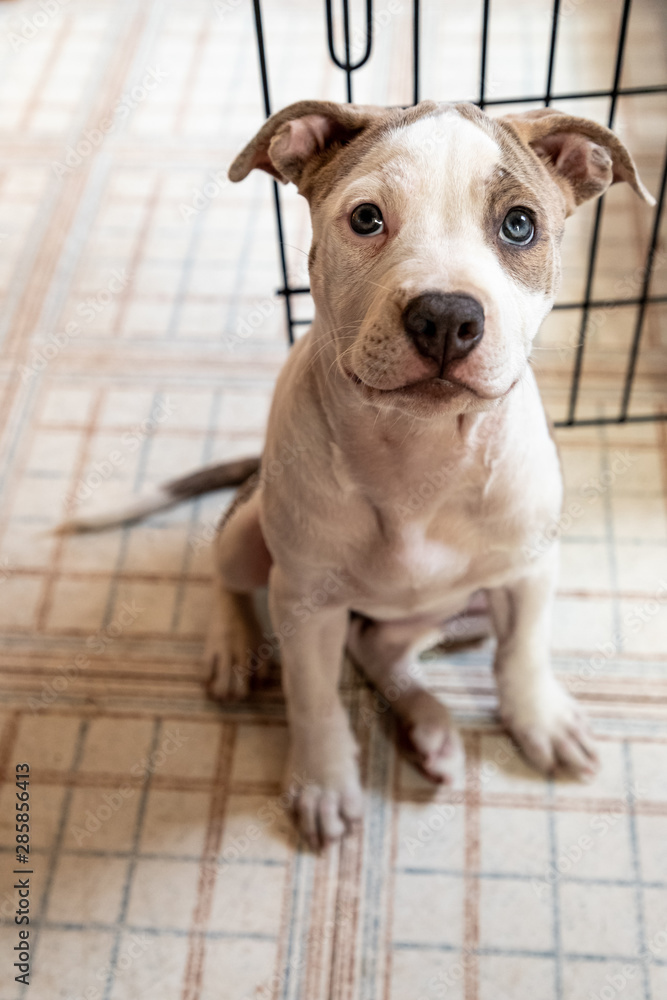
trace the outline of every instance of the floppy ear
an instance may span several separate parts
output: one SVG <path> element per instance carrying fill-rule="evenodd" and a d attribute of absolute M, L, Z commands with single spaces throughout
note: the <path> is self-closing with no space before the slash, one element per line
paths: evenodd
<path fill-rule="evenodd" d="M 640 180 L 634 163 L 626 147 L 611 130 L 595 122 L 548 108 L 532 110 L 521 114 L 504 116 L 499 120 L 511 129 L 524 145 L 528 146 L 543 162 L 565 195 L 569 214 L 584 201 L 601 196 L 612 183 L 626 181 L 643 200 L 653 205 L 655 200 Z"/>
<path fill-rule="evenodd" d="M 306 100 L 292 104 L 269 118 L 254 138 L 236 158 L 229 169 L 229 179 L 235 182 L 244 179 L 253 168 L 264 170 L 283 183 L 291 181 L 301 188 L 306 175 L 328 162 L 337 151 L 357 137 L 372 122 L 387 113 L 380 107 L 346 105 L 325 101 Z"/>

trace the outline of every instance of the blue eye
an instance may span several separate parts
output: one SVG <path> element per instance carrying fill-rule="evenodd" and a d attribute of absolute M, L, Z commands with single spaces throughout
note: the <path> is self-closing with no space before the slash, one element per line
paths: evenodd
<path fill-rule="evenodd" d="M 514 207 L 508 212 L 501 226 L 499 236 L 503 241 L 514 245 L 521 246 L 528 244 L 533 238 L 535 231 L 535 227 L 531 214 L 525 209 L 518 207 Z"/>
<path fill-rule="evenodd" d="M 384 228 L 384 224 L 382 214 L 378 206 L 371 203 L 363 203 L 353 210 L 350 217 L 350 225 L 353 231 L 359 235 L 364 236 L 369 236 L 376 235 L 382 232 Z"/>

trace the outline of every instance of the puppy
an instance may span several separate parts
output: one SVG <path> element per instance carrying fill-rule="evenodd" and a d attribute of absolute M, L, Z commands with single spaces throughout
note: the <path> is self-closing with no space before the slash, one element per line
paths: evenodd
<path fill-rule="evenodd" d="M 474 106 L 423 102 L 405 111 L 304 100 L 272 116 L 234 162 L 228 176 L 238 182 L 256 167 L 297 187 L 310 205 L 313 235 L 308 264 L 316 313 L 311 330 L 293 347 L 276 385 L 262 461 L 218 468 L 174 483 L 127 514 L 136 516 L 252 474 L 226 516 L 215 540 L 217 596 L 207 654 L 213 671 L 211 691 L 221 699 L 245 695 L 252 672 L 249 656 L 263 641 L 253 612 L 252 592 L 267 585 L 271 623 L 280 649 L 291 746 L 286 783 L 294 789 L 298 827 L 314 845 L 339 838 L 363 810 L 356 745 L 337 687 L 345 648 L 379 691 L 387 693 L 418 767 L 436 783 L 450 780 L 461 745 L 446 708 L 424 685 L 415 658 L 483 591 L 497 638 L 495 669 L 501 719 L 530 762 L 547 775 L 563 769 L 582 776 L 594 773 L 597 757 L 583 713 L 554 677 L 549 662 L 550 619 L 557 574 L 557 543 L 544 543 L 561 510 L 562 486 L 557 452 L 529 363 L 531 346 L 558 290 L 563 222 L 579 205 L 624 180 L 648 203 L 652 202 L 622 141 L 600 124 L 547 109 L 493 119 Z"/>

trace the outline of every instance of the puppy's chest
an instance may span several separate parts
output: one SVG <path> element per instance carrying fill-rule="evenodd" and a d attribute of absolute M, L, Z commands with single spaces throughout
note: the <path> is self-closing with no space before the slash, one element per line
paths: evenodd
<path fill-rule="evenodd" d="M 485 505 L 460 503 L 436 509 L 429 516 L 393 521 L 377 534 L 367 552 L 366 566 L 387 589 L 410 594 L 444 592 L 461 587 L 478 587 L 511 570 L 520 557 L 521 544 L 529 516 L 519 516 L 502 505 L 484 509 Z"/>
<path fill-rule="evenodd" d="M 472 559 L 472 554 L 465 545 L 455 544 L 453 540 L 447 541 L 435 534 L 430 533 L 426 525 L 415 523 L 402 526 L 396 531 L 386 545 L 380 549 L 381 558 L 389 574 L 413 587 L 435 579 L 445 582 L 454 581 L 468 573 Z"/>
<path fill-rule="evenodd" d="M 349 487 L 344 497 L 348 515 L 345 520 L 343 559 L 361 594 L 381 598 L 381 606 L 417 609 L 433 605 L 454 594 L 500 584 L 522 567 L 522 545 L 545 525 L 551 507 L 558 509 L 557 466 L 547 475 L 525 479 L 517 469 L 470 460 L 434 484 L 410 470 L 381 487 L 375 481 L 360 490 L 353 477 L 347 477 Z M 417 489 L 413 484 L 428 484 L 429 488 Z"/>

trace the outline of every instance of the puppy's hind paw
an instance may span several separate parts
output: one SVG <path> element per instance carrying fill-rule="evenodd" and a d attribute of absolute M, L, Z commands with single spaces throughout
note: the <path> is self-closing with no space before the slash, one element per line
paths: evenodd
<path fill-rule="evenodd" d="M 251 692 L 275 673 L 274 650 L 272 645 L 264 639 L 256 614 L 252 596 L 247 594 L 237 594 L 219 586 L 216 593 L 217 598 L 207 637 L 204 659 L 207 670 L 207 692 L 212 699 L 223 701 L 233 701 L 247 698 Z"/>
<path fill-rule="evenodd" d="M 249 628 L 241 621 L 230 623 L 214 623 L 209 631 L 204 656 L 208 679 L 206 683 L 206 690 L 210 698 L 223 702 L 243 700 L 249 696 L 252 690 L 265 674 L 272 663 L 270 657 L 263 659 L 261 655 L 262 649 L 253 630 Z"/>
<path fill-rule="evenodd" d="M 429 780 L 439 784 L 452 784 L 458 772 L 462 770 L 463 750 L 459 733 L 453 725 L 448 710 L 436 697 L 426 690 L 422 690 L 406 712 L 398 720 L 399 746 L 406 758 Z"/>

